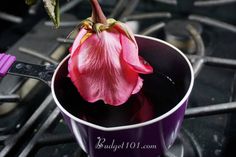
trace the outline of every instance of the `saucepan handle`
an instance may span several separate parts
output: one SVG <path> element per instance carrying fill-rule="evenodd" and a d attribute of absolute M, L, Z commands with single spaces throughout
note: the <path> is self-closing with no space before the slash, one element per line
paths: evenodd
<path fill-rule="evenodd" d="M 20 62 L 22 61 L 17 61 L 15 56 L 9 54 L 1 53 L 0 54 L 0 77 L 4 77 L 6 74 L 10 74 L 20 76 L 32 78 L 40 80 L 44 82 L 49 85 L 50 85 L 53 74 L 56 67 L 56 65 L 38 65 L 30 63 Z"/>

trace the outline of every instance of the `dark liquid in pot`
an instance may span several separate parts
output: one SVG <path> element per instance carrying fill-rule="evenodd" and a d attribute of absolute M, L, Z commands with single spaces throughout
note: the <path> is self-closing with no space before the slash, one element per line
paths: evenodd
<path fill-rule="evenodd" d="M 183 91 L 179 90 L 178 89 L 175 83 L 165 76 L 160 74 L 155 73 L 153 74 L 145 75 L 141 76 L 144 80 L 143 86 L 140 92 L 134 95 L 132 95 L 126 103 L 119 106 L 111 106 L 102 102 L 104 101 L 98 101 L 94 103 L 89 103 L 82 98 L 77 91 L 77 90 L 68 77 L 62 78 L 60 81 L 60 86 L 56 86 L 55 89 L 57 97 L 62 106 L 73 115 L 79 118 L 84 120 L 101 126 L 108 127 L 120 126 L 134 124 L 150 120 L 162 115 L 167 112 L 175 106 L 179 102 L 183 95 Z"/>

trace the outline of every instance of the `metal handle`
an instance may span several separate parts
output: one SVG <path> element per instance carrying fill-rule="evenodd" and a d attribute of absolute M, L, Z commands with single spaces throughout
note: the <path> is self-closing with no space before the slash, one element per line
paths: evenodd
<path fill-rule="evenodd" d="M 51 79 L 53 75 L 54 71 L 56 67 L 55 65 L 39 65 L 28 63 L 23 62 L 19 61 L 16 61 L 16 57 L 8 54 L 0 54 L 0 76 L 2 77 L 6 75 L 7 73 L 9 74 L 26 77 L 37 79 L 42 81 L 49 85 L 50 85 Z"/>

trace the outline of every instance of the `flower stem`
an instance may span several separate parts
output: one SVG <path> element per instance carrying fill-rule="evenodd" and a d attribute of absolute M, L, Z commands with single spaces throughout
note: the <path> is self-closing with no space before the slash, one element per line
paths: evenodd
<path fill-rule="evenodd" d="M 107 24 L 105 15 L 104 14 L 102 10 L 98 1 L 99 0 L 90 0 L 90 1 L 92 8 L 92 18 L 96 24 L 97 23 Z"/>

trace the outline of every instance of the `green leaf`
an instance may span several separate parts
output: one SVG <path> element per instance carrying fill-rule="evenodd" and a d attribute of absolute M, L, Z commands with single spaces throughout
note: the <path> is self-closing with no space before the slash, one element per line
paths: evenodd
<path fill-rule="evenodd" d="M 59 0 L 43 0 L 44 4 L 44 6 L 49 16 L 53 22 L 56 28 L 58 28 L 60 23 L 60 19 L 59 4 Z"/>
<path fill-rule="evenodd" d="M 25 3 L 28 5 L 32 5 L 36 4 L 37 0 L 25 0 Z"/>

